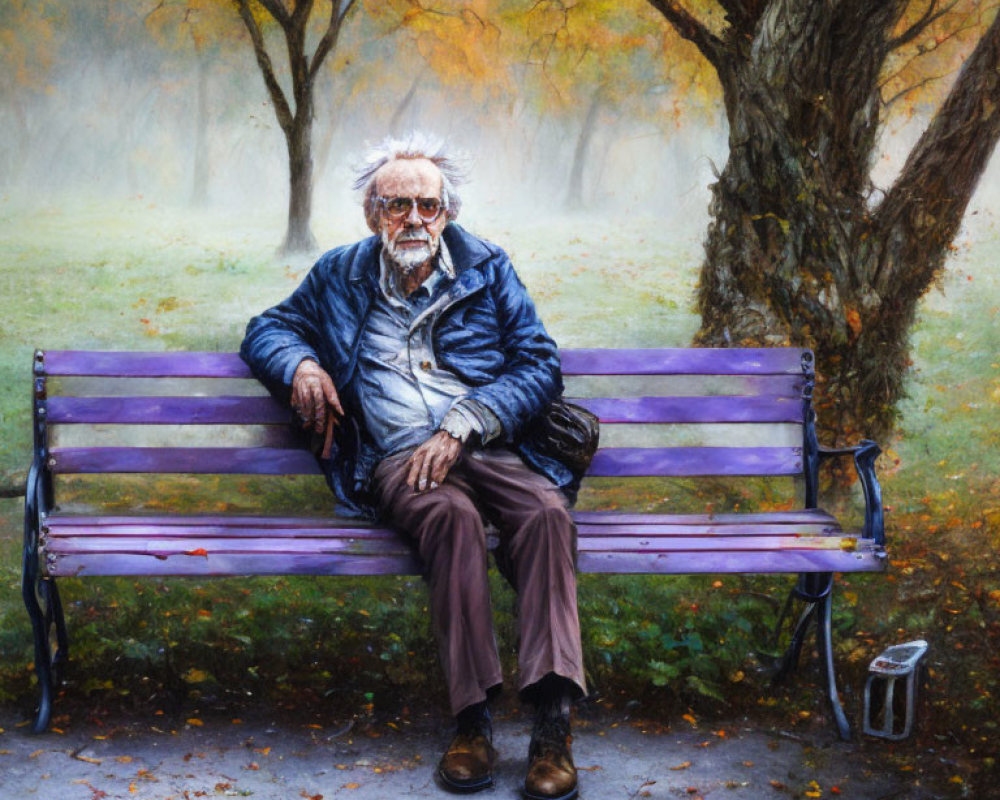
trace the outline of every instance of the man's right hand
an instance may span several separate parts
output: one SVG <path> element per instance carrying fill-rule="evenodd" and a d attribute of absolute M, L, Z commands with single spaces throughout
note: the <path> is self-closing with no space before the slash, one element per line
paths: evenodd
<path fill-rule="evenodd" d="M 328 373 L 316 362 L 310 359 L 304 359 L 297 368 L 292 380 L 291 404 L 306 428 L 325 435 L 322 457 L 328 458 L 331 450 L 334 427 L 344 415 L 343 409 L 333 382 Z"/>

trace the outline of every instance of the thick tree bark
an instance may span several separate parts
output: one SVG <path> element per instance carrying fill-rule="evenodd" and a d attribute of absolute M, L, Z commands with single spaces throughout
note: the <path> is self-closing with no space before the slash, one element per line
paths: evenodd
<path fill-rule="evenodd" d="M 879 79 L 887 54 L 902 41 L 891 37 L 907 0 L 872 3 L 865 0 L 726 0 L 730 25 L 722 39 L 712 34 L 675 2 L 650 0 L 685 37 L 691 39 L 718 70 L 730 126 L 730 158 L 712 191 L 711 218 L 698 294 L 702 324 L 695 341 L 706 346 L 792 344 L 814 348 L 821 380 L 817 402 L 820 424 L 830 439 L 854 439 L 860 434 L 885 438 L 892 430 L 909 360 L 908 335 L 919 301 L 942 267 L 965 208 L 1000 133 L 998 58 L 999 19 L 991 25 L 895 184 L 877 208 L 872 209 L 869 175 L 879 127 Z"/>

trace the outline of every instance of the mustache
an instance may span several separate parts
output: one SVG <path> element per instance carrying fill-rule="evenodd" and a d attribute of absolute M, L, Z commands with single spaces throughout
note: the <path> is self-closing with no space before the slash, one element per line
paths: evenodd
<path fill-rule="evenodd" d="M 421 241 L 430 244 L 431 238 L 430 234 L 425 231 L 414 231 L 408 232 L 404 231 L 396 238 L 396 242 L 413 241 Z"/>

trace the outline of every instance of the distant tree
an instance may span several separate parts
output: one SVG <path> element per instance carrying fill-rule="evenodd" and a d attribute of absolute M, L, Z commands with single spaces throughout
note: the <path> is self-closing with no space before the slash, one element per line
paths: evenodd
<path fill-rule="evenodd" d="M 967 205 L 1000 135 L 1000 20 L 993 5 L 970 0 L 736 0 L 700 1 L 648 0 L 717 72 L 729 125 L 729 159 L 712 189 L 711 217 L 698 293 L 701 327 L 696 341 L 711 346 L 790 343 L 814 347 L 821 375 L 820 422 L 832 432 L 885 437 L 893 427 L 909 361 L 909 335 L 919 300 L 940 274 Z M 938 87 L 964 58 L 964 65 L 891 187 L 882 192 L 873 185 L 870 173 L 888 107 Z"/>
<path fill-rule="evenodd" d="M 585 205 L 584 186 L 585 171 L 596 162 L 591 149 L 601 118 L 615 119 L 625 114 L 632 120 L 655 120 L 670 98 L 675 76 L 685 66 L 663 57 L 665 33 L 654 12 L 606 0 L 579 0 L 570 4 L 561 0 L 541 0 L 521 7 L 520 13 L 507 15 L 522 44 L 523 91 L 540 115 L 564 119 L 576 130 L 567 176 L 565 204 L 572 209 Z"/>
<path fill-rule="evenodd" d="M 43 94 L 46 90 L 51 72 L 60 52 L 58 30 L 63 11 L 58 3 L 30 2 L 23 0 L 5 0 L 0 9 L 0 121 L 6 118 L 5 133 L 0 144 L 0 187 L 13 180 L 28 159 L 28 152 L 37 133 L 27 98 Z"/>
<path fill-rule="evenodd" d="M 356 0 L 329 0 L 329 14 L 312 55 L 307 53 L 307 39 L 311 16 L 316 4 L 311 0 L 235 0 L 240 16 L 250 35 L 255 55 L 278 122 L 284 134 L 288 153 L 290 182 L 287 229 L 282 249 L 285 253 L 315 250 L 316 242 L 311 230 L 311 217 L 313 186 L 312 134 L 314 111 L 314 88 L 323 62 L 336 48 L 345 19 L 354 7 Z M 265 26 L 269 21 L 277 24 L 286 47 L 291 85 L 290 99 L 282 87 L 265 43 Z"/>
<path fill-rule="evenodd" d="M 195 64 L 193 129 L 192 146 L 191 200 L 194 205 L 207 203 L 211 170 L 211 160 L 209 150 L 209 126 L 212 104 L 209 94 L 209 80 L 212 67 L 220 62 L 224 52 L 234 46 L 246 33 L 240 20 L 233 14 L 231 6 L 214 0 L 160 0 L 145 17 L 145 24 L 154 40 L 164 49 L 178 54 L 180 58 L 192 58 Z"/>

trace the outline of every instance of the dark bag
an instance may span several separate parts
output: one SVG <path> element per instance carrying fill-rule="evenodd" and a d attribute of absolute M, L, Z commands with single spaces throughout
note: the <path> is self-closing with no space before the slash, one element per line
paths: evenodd
<path fill-rule="evenodd" d="M 540 454 L 564 463 L 574 475 L 575 483 L 579 483 L 590 464 L 599 445 L 599 421 L 597 416 L 581 406 L 567 402 L 560 398 L 552 403 L 547 410 L 530 423 L 526 430 L 533 446 Z"/>

